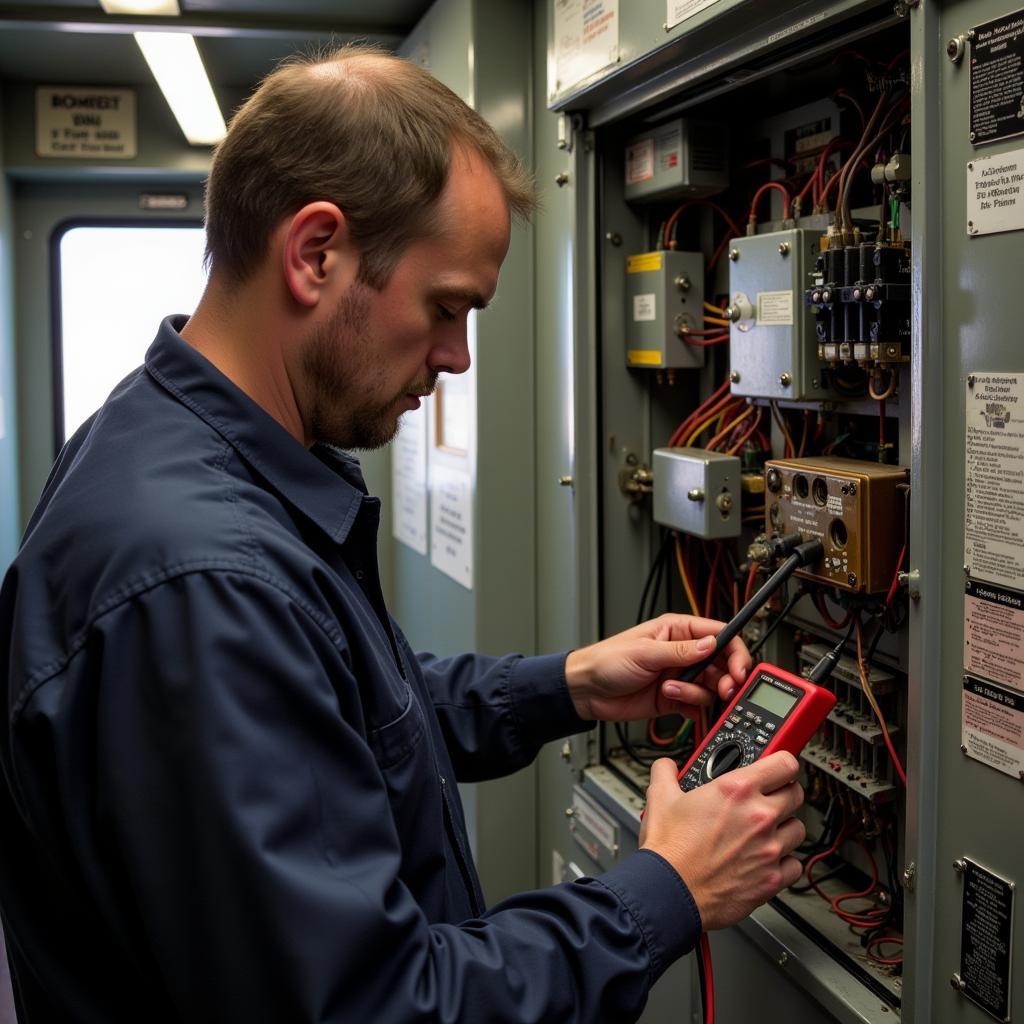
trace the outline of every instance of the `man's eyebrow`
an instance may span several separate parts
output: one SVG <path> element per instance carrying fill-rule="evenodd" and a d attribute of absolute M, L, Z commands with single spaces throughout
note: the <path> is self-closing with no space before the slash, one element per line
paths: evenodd
<path fill-rule="evenodd" d="M 435 290 L 431 296 L 433 300 L 459 300 L 462 304 L 466 304 L 477 310 L 486 309 L 489 303 L 479 292 L 471 289 L 463 289 L 457 288 L 440 288 Z"/>

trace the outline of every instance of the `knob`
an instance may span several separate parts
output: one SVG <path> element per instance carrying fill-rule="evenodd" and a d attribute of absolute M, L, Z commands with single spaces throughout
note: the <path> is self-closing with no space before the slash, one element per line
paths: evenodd
<path fill-rule="evenodd" d="M 715 779 L 740 766 L 742 762 L 744 750 L 738 742 L 730 740 L 723 743 L 713 752 L 707 763 L 706 772 L 709 779 Z"/>
<path fill-rule="evenodd" d="M 766 477 L 766 484 L 769 491 L 776 493 L 781 489 L 782 483 L 782 474 L 777 468 L 773 467 L 768 470 Z"/>

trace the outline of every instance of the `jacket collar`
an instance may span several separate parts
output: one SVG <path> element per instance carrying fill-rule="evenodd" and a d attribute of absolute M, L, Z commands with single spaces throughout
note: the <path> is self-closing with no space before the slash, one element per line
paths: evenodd
<path fill-rule="evenodd" d="M 367 494 L 358 460 L 335 447 L 318 444 L 307 450 L 281 425 L 179 335 L 188 318 L 180 315 L 165 318 L 145 358 L 145 368 L 155 381 L 221 435 L 277 493 L 325 531 L 338 545 L 344 543 Z"/>

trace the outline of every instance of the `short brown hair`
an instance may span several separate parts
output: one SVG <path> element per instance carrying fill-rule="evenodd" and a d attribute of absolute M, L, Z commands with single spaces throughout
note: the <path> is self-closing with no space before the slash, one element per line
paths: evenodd
<path fill-rule="evenodd" d="M 316 200 L 334 201 L 342 210 L 361 252 L 359 277 L 374 288 L 382 288 L 407 243 L 431 233 L 436 205 L 447 180 L 455 146 L 464 146 L 479 153 L 496 174 L 512 212 L 525 219 L 537 203 L 532 180 L 517 157 L 480 115 L 424 69 L 373 46 L 346 46 L 325 56 L 293 58 L 266 77 L 233 118 L 227 136 L 216 149 L 206 192 L 207 263 L 239 283 L 250 276 L 265 256 L 269 239 L 280 220 Z"/>

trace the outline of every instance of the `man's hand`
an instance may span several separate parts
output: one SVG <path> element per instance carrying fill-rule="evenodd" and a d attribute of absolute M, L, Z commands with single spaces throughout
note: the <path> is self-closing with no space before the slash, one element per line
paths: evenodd
<path fill-rule="evenodd" d="M 712 705 L 715 689 L 724 701 L 745 679 L 752 665 L 750 656 L 740 638 L 734 638 L 711 666 L 704 670 L 699 682 L 683 683 L 677 677 L 681 670 L 704 659 L 714 647 L 714 638 L 725 625 L 721 621 L 676 614 L 666 614 L 570 654 L 566 663 L 567 684 L 578 714 L 585 720 L 628 721 L 675 713 L 694 718 L 700 707 Z"/>
<path fill-rule="evenodd" d="M 778 752 L 720 777 L 686 794 L 678 787 L 676 763 L 667 758 L 657 760 L 652 767 L 645 814 L 640 834 L 640 845 L 666 858 L 685 881 L 697 905 L 705 931 L 731 926 L 800 877 L 802 865 L 791 853 L 806 837 L 804 824 L 792 816 L 803 801 L 803 788 L 795 781 L 799 762 L 788 752 Z"/>

